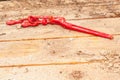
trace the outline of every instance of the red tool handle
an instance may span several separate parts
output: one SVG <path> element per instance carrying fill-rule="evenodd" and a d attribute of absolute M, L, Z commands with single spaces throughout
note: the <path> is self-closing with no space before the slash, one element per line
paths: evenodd
<path fill-rule="evenodd" d="M 93 35 L 102 37 L 110 39 L 113 39 L 113 36 L 112 35 L 101 32 L 90 29 L 82 27 L 83 26 L 79 26 L 66 22 L 62 22 L 58 20 L 54 20 L 54 22 L 56 22 L 58 24 L 63 26 L 64 28 L 76 31 L 85 33 Z"/>

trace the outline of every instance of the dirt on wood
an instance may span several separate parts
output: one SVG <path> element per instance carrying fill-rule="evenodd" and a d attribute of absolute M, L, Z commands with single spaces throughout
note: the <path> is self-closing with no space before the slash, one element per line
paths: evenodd
<path fill-rule="evenodd" d="M 7 1 L 0 1 L 0 19 L 2 22 L 7 20 L 8 19 L 18 19 L 18 17 L 19 15 L 19 18 L 24 17 L 30 15 L 48 15 L 59 16 L 63 16 L 69 19 L 74 19 L 74 18 L 78 19 L 95 18 L 102 18 L 115 17 L 119 17 L 120 15 L 120 4 L 119 6 L 120 1 L 119 0 L 113 1 L 115 0 L 100 0 L 102 1 L 97 0 L 93 1 L 95 0 L 9 0 Z M 72 16 L 72 17 L 69 16 L 73 15 Z"/>

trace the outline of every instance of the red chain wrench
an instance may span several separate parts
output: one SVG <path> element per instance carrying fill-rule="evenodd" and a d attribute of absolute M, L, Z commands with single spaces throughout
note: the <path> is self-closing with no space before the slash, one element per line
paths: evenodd
<path fill-rule="evenodd" d="M 46 25 L 49 24 L 56 24 L 60 25 L 65 28 L 68 29 L 80 32 L 91 34 L 96 36 L 105 37 L 103 38 L 113 39 L 113 36 L 112 35 L 97 31 L 91 29 L 85 28 L 81 26 L 79 26 L 66 22 L 65 18 L 61 17 L 57 17 L 47 16 L 28 16 L 28 18 L 26 18 L 19 20 L 10 20 L 5 23 L 8 25 L 21 24 L 21 27 L 25 27 L 24 28 L 32 26 L 35 27 L 33 26 L 38 26 L 40 24 Z"/>

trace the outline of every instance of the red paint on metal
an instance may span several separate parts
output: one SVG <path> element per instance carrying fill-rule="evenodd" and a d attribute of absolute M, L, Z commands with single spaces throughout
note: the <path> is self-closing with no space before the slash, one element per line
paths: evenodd
<path fill-rule="evenodd" d="M 90 34 L 97 36 L 106 38 L 111 39 L 113 39 L 113 36 L 109 34 L 97 31 L 91 29 L 85 28 L 84 27 L 69 23 L 65 21 L 65 18 L 61 17 L 46 16 L 28 16 L 28 18 L 26 18 L 19 20 L 10 20 L 5 23 L 8 25 L 21 24 L 22 27 L 26 28 L 27 27 L 32 27 L 30 26 L 34 27 L 39 25 L 40 24 L 44 25 L 51 24 L 56 24 L 60 25 L 65 28 L 67 29 L 76 31 L 85 33 Z"/>

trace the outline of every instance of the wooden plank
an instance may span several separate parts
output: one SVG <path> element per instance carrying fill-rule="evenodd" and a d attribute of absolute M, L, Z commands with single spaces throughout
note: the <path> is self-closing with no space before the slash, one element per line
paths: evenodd
<path fill-rule="evenodd" d="M 44 0 L 38 1 L 40 0 L 33 0 L 35 1 L 31 0 L 19 0 L 21 1 L 17 0 L 9 0 L 11 1 L 0 2 L 0 4 L 4 5 L 2 6 L 1 5 L 1 9 L 7 10 L 5 9 L 11 9 L 9 8 L 14 9 L 16 9 L 12 7 L 15 7 L 19 9 L 24 8 L 22 7 L 26 8 L 27 6 L 27 9 L 30 9 L 31 7 L 36 8 L 42 7 L 46 7 L 57 6 L 55 5 L 60 6 L 69 5 L 73 4 L 78 5 L 86 5 L 84 6 L 93 5 L 110 5 L 119 4 L 120 2 L 120 0 L 56 0 L 58 1 L 54 0 L 50 1 L 52 0 Z M 2 7 L 4 6 L 4 8 Z M 24 5 L 25 4 L 27 5 Z"/>
<path fill-rule="evenodd" d="M 77 32 L 68 30 L 61 27 L 57 25 L 51 25 L 43 26 L 41 25 L 37 27 L 28 28 L 24 28 L 20 29 L 16 27 L 18 27 L 21 25 L 17 25 L 10 27 L 5 24 L 1 24 L 0 27 L 0 34 L 1 34 L 0 38 L 0 42 L 2 42 L 14 40 L 28 40 L 26 39 L 34 40 L 39 39 L 37 40 L 41 39 L 54 38 L 61 38 L 78 37 L 91 36 L 91 35 L 80 33 L 82 32 Z M 75 24 L 85 26 L 87 28 L 88 28 L 104 32 L 111 34 L 120 34 L 120 30 L 119 26 L 120 22 L 120 18 L 113 18 L 108 19 L 103 19 L 87 20 L 75 20 L 67 21 L 72 23 Z"/>
<path fill-rule="evenodd" d="M 120 75 L 118 74 L 120 73 L 112 72 L 109 70 L 106 69 L 109 67 L 104 68 L 103 66 L 105 66 L 105 65 L 98 63 L 92 63 L 94 64 L 90 64 L 76 65 L 65 65 L 59 66 L 61 65 L 56 66 L 52 65 L 54 66 L 47 66 L 25 67 L 20 67 L 8 68 L 4 68 L 0 69 L 0 79 L 5 80 L 35 80 L 33 79 L 38 80 L 50 80 L 48 79 L 55 80 L 119 80 Z"/>
<path fill-rule="evenodd" d="M 101 38 L 90 37 L 72 38 L 60 39 L 42 40 L 19 41 L 11 42 L 0 42 L 0 50 L 0 66 L 3 66 L 8 65 L 6 66 L 13 65 L 18 65 L 41 64 L 56 64 L 67 63 L 88 62 L 94 60 L 106 60 L 106 57 L 102 56 L 108 54 L 114 54 L 112 53 L 119 54 L 120 52 L 120 36 L 116 36 L 114 40 L 109 40 Z"/>
<path fill-rule="evenodd" d="M 74 4 L 87 3 L 85 4 L 89 3 L 88 4 L 92 3 L 96 4 L 94 3 L 101 4 L 107 3 L 111 4 L 115 4 L 120 2 L 120 0 L 57 0 L 59 1 L 54 0 L 50 1 L 52 0 L 44 0 L 46 1 L 42 0 L 41 1 L 37 0 L 33 0 L 35 1 L 31 0 L 20 0 L 22 1 L 16 0 L 19 2 L 25 2 L 31 4 L 37 4 L 38 6 L 38 2 L 40 5 L 40 3 L 44 5 L 44 4 L 48 4 L 59 5 L 70 4 Z"/>
<path fill-rule="evenodd" d="M 18 29 L 15 27 L 9 27 L 5 25 L 4 24 L 1 28 L 0 44 L 4 46 L 0 46 L 1 60 L 1 66 L 7 65 L 28 64 L 40 64 L 59 63 L 66 62 L 64 63 L 73 62 L 81 62 L 93 60 L 98 59 L 96 60 L 101 60 L 105 59 L 105 57 L 101 55 L 101 51 L 105 51 L 106 55 L 109 51 L 111 53 L 113 52 L 117 52 L 115 53 L 119 54 L 119 35 L 115 36 L 115 39 L 111 41 L 112 40 L 109 40 L 101 38 L 88 36 L 88 35 L 72 31 L 67 30 L 56 26 L 52 27 L 54 26 L 49 25 L 45 27 L 28 28 L 24 29 Z M 75 20 L 69 21 L 75 24 L 83 24 L 81 25 L 86 26 L 89 28 L 105 32 L 113 34 L 119 34 L 120 31 L 118 25 L 119 27 L 119 18 L 116 18 L 112 19 L 105 19 L 85 20 Z M 76 55 L 75 53 L 79 52 L 81 50 L 83 50 L 83 53 L 85 53 L 82 57 L 80 52 L 80 55 L 81 56 Z M 49 42 L 55 43 L 55 44 L 50 45 L 50 49 L 49 46 Z M 105 43 L 104 45 L 100 43 Z M 45 47 L 48 46 L 48 48 Z M 64 45 L 67 44 L 66 46 Z M 47 59 L 46 57 L 47 55 Z"/>
<path fill-rule="evenodd" d="M 49 2 L 52 4 L 48 4 L 48 6 L 46 2 L 44 6 L 41 2 L 40 4 L 35 2 L 36 1 L 31 2 L 27 1 L 30 3 L 20 2 L 8 2 L 7 4 L 5 3 L 1 3 L 2 5 L 0 7 L 0 20 L 3 22 L 9 19 L 16 19 L 19 15 L 19 19 L 20 17 L 24 17 L 30 15 L 48 15 L 59 16 L 63 16 L 68 19 L 78 19 L 95 18 L 106 18 L 115 17 L 119 17 L 120 13 L 120 4 L 119 6 L 120 1 L 119 0 L 117 1 L 108 1 L 110 0 L 106 1 L 102 0 L 103 1 L 94 0 L 96 1 L 88 1 L 85 2 L 82 0 L 80 0 L 80 3 L 79 0 L 78 0 L 78 4 L 76 6 L 76 3 L 72 1 L 73 4 L 72 5 L 68 2 L 66 3 L 71 5 L 63 5 L 62 4 L 58 6 L 56 6 L 57 4 L 56 2 L 53 4 L 51 3 L 54 2 L 54 0 L 52 0 L 52 2 Z M 62 3 L 64 4 L 64 2 Z M 37 5 L 35 4 L 39 4 Z M 4 15 L 3 13 L 4 11 Z M 37 6 L 34 6 L 35 5 Z"/>

